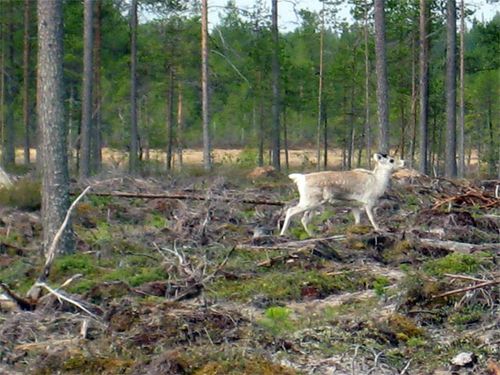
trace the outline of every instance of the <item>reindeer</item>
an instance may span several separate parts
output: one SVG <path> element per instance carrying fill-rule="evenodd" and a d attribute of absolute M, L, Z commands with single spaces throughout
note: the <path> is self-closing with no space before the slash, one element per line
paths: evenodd
<path fill-rule="evenodd" d="M 297 185 L 300 196 L 299 203 L 287 210 L 285 220 L 280 235 L 284 235 L 293 216 L 303 213 L 301 221 L 307 233 L 311 236 L 313 235 L 308 226 L 316 209 L 326 204 L 350 206 L 355 219 L 356 224 L 360 224 L 361 209 L 364 208 L 374 229 L 379 231 L 379 227 L 375 222 L 372 210 L 376 202 L 383 194 L 388 186 L 392 171 L 404 166 L 404 160 L 396 160 L 386 154 L 377 153 L 373 155 L 376 165 L 373 171 L 362 169 L 357 169 L 339 172 L 329 171 L 306 174 L 290 174 L 289 178 Z"/>

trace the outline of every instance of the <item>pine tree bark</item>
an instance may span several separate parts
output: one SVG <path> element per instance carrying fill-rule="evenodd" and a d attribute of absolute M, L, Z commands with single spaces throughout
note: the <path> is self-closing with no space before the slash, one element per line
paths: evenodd
<path fill-rule="evenodd" d="M 37 2 L 38 24 L 37 110 L 40 132 L 40 143 L 42 182 L 42 222 L 44 251 L 48 249 L 64 219 L 69 206 L 69 178 L 67 162 L 67 152 L 66 129 L 64 117 L 63 88 L 63 34 L 62 11 L 62 0 L 53 0 Z M 58 246 L 59 251 L 70 252 L 73 248 L 71 225 L 67 225 Z"/>
<path fill-rule="evenodd" d="M 465 11 L 464 0 L 461 0 L 460 5 L 461 10 L 460 21 L 460 55 L 459 59 L 460 63 L 459 72 L 460 87 L 459 104 L 459 121 L 458 144 L 458 177 L 464 178 L 465 172 L 465 106 L 464 102 L 465 86 L 465 69 L 464 62 L 465 44 L 464 40 L 465 36 Z"/>
<path fill-rule="evenodd" d="M 447 41 L 446 64 L 446 135 L 445 158 L 445 176 L 449 178 L 457 177 L 456 148 L 456 0 L 447 0 Z"/>
<path fill-rule="evenodd" d="M 138 172 L 139 161 L 138 160 L 138 153 L 139 149 L 138 138 L 137 111 L 137 23 L 138 25 L 137 16 L 137 0 L 132 0 L 130 15 L 131 46 L 131 54 L 130 77 L 131 82 L 130 101 L 130 138 L 129 161 L 129 169 L 130 173 L 134 173 Z"/>
<path fill-rule="evenodd" d="M 6 39 L 4 42 L 4 47 L 6 47 L 6 54 L 4 63 L 5 77 L 4 86 L 5 84 L 4 108 L 6 115 L 3 131 L 3 144 L 2 157 L 4 166 L 9 166 L 15 164 L 14 115 L 14 61 L 14 9 L 15 3 L 11 2 L 7 4 L 8 10 L 8 21 L 7 26 Z"/>
<path fill-rule="evenodd" d="M 273 45 L 272 58 L 272 137 L 272 165 L 278 172 L 280 169 L 280 108 L 281 104 L 280 91 L 280 73 L 279 50 L 278 16 L 278 7 L 277 0 L 272 0 L 272 15 L 271 32 Z"/>
<path fill-rule="evenodd" d="M 102 1 L 94 1 L 93 34 L 94 38 L 93 45 L 93 90 L 92 97 L 93 101 L 92 120 L 92 129 L 90 146 L 91 146 L 90 158 L 91 166 L 90 171 L 97 172 L 101 169 L 102 163 L 102 117 L 101 104 L 102 100 L 101 87 L 101 63 L 102 33 L 101 29 L 102 21 Z"/>
<path fill-rule="evenodd" d="M 167 137 L 166 163 L 167 172 L 172 169 L 173 144 L 174 140 L 174 84 L 175 76 L 174 72 L 174 68 L 170 65 L 168 68 L 169 74 L 169 78 L 167 94 L 167 102 L 166 109 L 167 113 L 166 117 Z"/>
<path fill-rule="evenodd" d="M 386 56 L 385 33 L 385 15 L 384 6 L 385 0 L 374 0 L 375 9 L 375 45 L 376 65 L 377 87 L 378 120 L 379 134 L 379 151 L 383 153 L 389 153 L 389 120 L 388 97 L 387 67 Z"/>
<path fill-rule="evenodd" d="M 419 62 L 419 98 L 420 102 L 419 127 L 419 171 L 424 174 L 429 175 L 428 148 L 428 136 L 429 96 L 429 25 L 430 5 L 427 0 L 420 0 L 419 36 L 420 41 Z"/>
<path fill-rule="evenodd" d="M 372 151 L 371 138 L 370 113 L 370 93 L 369 86 L 370 70 L 369 51 L 368 36 L 369 38 L 368 21 L 368 2 L 369 1 L 365 0 L 364 7 L 365 7 L 364 20 L 364 41 L 365 63 L 365 127 L 366 151 L 366 155 L 368 163 L 368 167 L 371 168 L 371 161 L 372 159 L 371 155 Z"/>
<path fill-rule="evenodd" d="M 81 148 L 79 178 L 84 179 L 88 178 L 91 172 L 90 167 L 90 146 L 92 130 L 92 91 L 93 69 L 93 0 L 84 0 L 84 48 L 82 94 L 82 116 L 80 140 L 81 142 Z"/>
<path fill-rule="evenodd" d="M 320 171 L 321 167 L 321 152 L 322 114 L 322 105 L 323 83 L 323 57 L 324 35 L 324 2 L 323 7 L 321 14 L 321 27 L 320 32 L 319 55 L 319 66 L 318 89 L 318 97 L 317 130 L 317 170 Z"/>
<path fill-rule="evenodd" d="M 209 88 L 208 53 L 208 9 L 207 0 L 202 0 L 201 44 L 202 66 L 202 112 L 203 134 L 203 157 L 204 169 L 207 171 L 212 168 L 211 151 L 210 121 L 209 116 Z"/>
<path fill-rule="evenodd" d="M 30 83 L 30 56 L 31 52 L 30 45 L 30 0 L 24 0 L 24 25 L 23 48 L 23 110 L 24 140 L 24 164 L 29 166 L 30 162 L 30 110 L 29 81 Z"/>
<path fill-rule="evenodd" d="M 182 140 L 183 134 L 184 121 L 183 108 L 183 100 L 182 81 L 178 78 L 178 89 L 177 112 L 177 124 L 176 141 L 177 145 L 178 161 L 179 169 L 182 169 L 183 163 L 183 138 Z"/>

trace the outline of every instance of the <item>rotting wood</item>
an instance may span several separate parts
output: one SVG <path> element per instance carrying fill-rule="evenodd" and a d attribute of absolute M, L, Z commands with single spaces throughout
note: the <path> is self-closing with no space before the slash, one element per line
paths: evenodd
<path fill-rule="evenodd" d="M 145 193 L 117 192 L 94 192 L 87 195 L 98 196 L 129 198 L 152 199 L 167 199 L 188 200 L 209 201 L 236 202 L 246 204 L 280 206 L 284 206 L 286 203 L 282 201 L 275 201 L 263 199 L 248 199 L 236 197 L 207 196 L 179 193 L 161 193 L 163 194 Z M 76 192 L 72 192 L 71 195 L 76 195 Z"/>
<path fill-rule="evenodd" d="M 470 254 L 477 251 L 495 250 L 496 251 L 500 250 L 500 243 L 475 244 L 465 243 L 453 241 L 447 241 L 425 238 L 418 239 L 418 244 L 421 246 L 426 246 L 443 249 L 452 252 L 457 252 L 465 254 Z"/>

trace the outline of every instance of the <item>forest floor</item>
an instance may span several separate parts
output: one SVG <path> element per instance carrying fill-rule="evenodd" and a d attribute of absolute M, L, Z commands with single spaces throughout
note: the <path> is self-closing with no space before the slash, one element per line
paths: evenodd
<path fill-rule="evenodd" d="M 344 208 L 326 208 L 313 220 L 316 236 L 309 238 L 296 218 L 287 236 L 277 237 L 277 228 L 287 205 L 296 201 L 297 191 L 284 175 L 273 173 L 249 177 L 246 170 L 226 167 L 208 175 L 197 169 L 160 177 L 101 176 L 90 181 L 92 188 L 72 213 L 77 248 L 74 254 L 57 256 L 50 270 L 46 285 L 56 292 L 47 292 L 33 304 L 14 303 L 8 293 L 26 303 L 26 293 L 43 270 L 39 200 L 32 198 L 37 185 L 20 179 L 8 199 L 6 189 L 0 191 L 0 276 L 4 291 L 0 301 L 0 374 L 403 374 L 498 374 L 500 333 L 499 272 L 500 214 L 499 181 L 455 181 L 432 179 L 403 171 L 396 174 L 391 187 L 379 203 L 376 215 L 384 230 L 377 232 L 367 225 L 353 225 L 352 215 Z M 75 196 L 86 187 L 73 183 L 72 190 Z"/>

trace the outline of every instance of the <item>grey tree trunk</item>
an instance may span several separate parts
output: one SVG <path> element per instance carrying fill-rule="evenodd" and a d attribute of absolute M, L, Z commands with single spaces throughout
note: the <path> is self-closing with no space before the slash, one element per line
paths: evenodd
<path fill-rule="evenodd" d="M 129 170 L 132 174 L 138 172 L 138 149 L 139 151 L 138 138 L 137 111 L 137 31 L 137 0 L 132 0 L 130 19 L 131 41 L 131 54 L 130 77 L 131 81 L 130 102 L 130 138 L 129 161 Z"/>
<path fill-rule="evenodd" d="M 93 45 L 93 92 L 92 97 L 93 101 L 92 124 L 91 140 L 90 144 L 91 148 L 90 157 L 90 168 L 92 172 L 97 172 L 101 169 L 102 163 L 102 133 L 101 129 L 102 125 L 101 96 L 101 55 L 102 37 L 101 33 L 102 15 L 101 9 L 102 5 L 102 1 L 94 1 L 94 15 L 93 34 L 94 38 Z"/>
<path fill-rule="evenodd" d="M 446 134 L 445 157 L 445 177 L 457 177 L 456 148 L 456 0 L 447 0 L 447 41 L 446 64 Z"/>
<path fill-rule="evenodd" d="M 14 136 L 15 132 L 14 125 L 14 63 L 14 10 L 15 2 L 11 2 L 8 6 L 8 12 L 9 18 L 7 25 L 7 30 L 5 44 L 6 42 L 6 54 L 4 62 L 5 78 L 4 84 L 5 88 L 4 96 L 5 104 L 4 108 L 6 112 L 6 116 L 3 131 L 3 148 L 2 157 L 4 166 L 15 165 L 15 153 Z"/>
<path fill-rule="evenodd" d="M 278 7 L 277 0 L 272 0 L 272 18 L 271 31 L 273 44 L 272 53 L 272 130 L 271 138 L 272 144 L 272 165 L 276 170 L 280 171 L 280 90 L 280 73 L 279 50 L 278 18 Z"/>
<path fill-rule="evenodd" d="M 365 126 L 366 150 L 368 163 L 368 167 L 371 168 L 371 162 L 372 158 L 371 155 L 372 151 L 371 138 L 370 113 L 370 92 L 369 87 L 370 69 L 368 35 L 369 34 L 368 25 L 368 2 L 369 1 L 365 0 L 364 27 L 364 40 L 365 62 Z"/>
<path fill-rule="evenodd" d="M 80 140 L 81 142 L 81 148 L 79 178 L 84 179 L 90 177 L 90 146 L 92 130 L 92 91 L 93 69 L 93 0 L 84 0 L 84 47 L 83 70 L 82 95 L 82 116 Z"/>
<path fill-rule="evenodd" d="M 283 139 L 284 143 L 285 163 L 285 168 L 287 172 L 289 169 L 289 152 L 288 141 L 287 116 L 286 105 L 283 109 Z"/>
<path fill-rule="evenodd" d="M 464 0 L 461 0 L 460 5 L 461 10 L 460 23 L 460 58 L 459 56 L 460 64 L 459 73 L 460 79 L 459 112 L 459 121 L 458 144 L 458 176 L 463 178 L 465 174 L 465 111 L 464 96 L 465 84 L 464 80 L 465 76 L 464 55 L 465 51 L 465 45 L 464 41 L 465 33 L 465 11 Z"/>
<path fill-rule="evenodd" d="M 182 83 L 180 79 L 178 81 L 178 90 L 177 113 L 177 128 L 176 141 L 177 145 L 178 161 L 179 169 L 182 169 L 183 163 L 183 138 L 182 140 L 183 132 L 183 120 L 184 122 L 183 113 L 183 102 Z"/>
<path fill-rule="evenodd" d="M 54 0 L 50 1 L 37 1 L 38 19 L 37 110 L 40 132 L 40 143 L 42 182 L 42 211 L 43 243 L 45 252 L 53 240 L 55 234 L 63 222 L 66 212 L 69 207 L 69 178 L 67 162 L 67 152 L 66 129 L 64 117 L 63 88 L 63 34 L 62 11 L 62 0 Z M 73 250 L 73 244 L 71 226 L 69 224 L 58 245 L 58 251 L 69 252 Z"/>
<path fill-rule="evenodd" d="M 429 101 L 429 32 L 430 6 L 427 0 L 420 0 L 419 36 L 420 41 L 419 62 L 419 80 L 420 101 L 419 130 L 419 171 L 424 174 L 429 175 L 428 148 L 428 131 Z"/>
<path fill-rule="evenodd" d="M 383 153 L 389 153 L 389 126 L 388 93 L 387 70 L 386 54 L 385 35 L 385 21 L 384 6 L 385 0 L 374 0 L 375 9 L 375 45 L 376 65 L 377 87 L 378 120 L 379 134 L 379 151 Z"/>
<path fill-rule="evenodd" d="M 209 108 L 209 92 L 208 88 L 209 86 L 208 79 L 209 81 L 208 62 L 208 9 L 207 0 L 202 0 L 202 11 L 201 34 L 201 44 L 202 66 L 202 106 L 203 140 L 203 157 L 204 169 L 208 171 L 212 168 L 211 153 L 211 140 L 210 131 Z"/>
<path fill-rule="evenodd" d="M 24 26 L 23 49 L 23 122 L 25 134 L 24 135 L 24 164 L 29 166 L 30 162 L 30 99 L 29 95 L 30 69 L 30 35 L 30 0 L 24 0 Z"/>
<path fill-rule="evenodd" d="M 169 66 L 169 82 L 168 84 L 166 113 L 167 137 L 166 163 L 167 172 L 168 170 L 169 172 L 172 168 L 173 144 L 174 138 L 174 98 L 174 82 L 175 78 L 174 69 L 172 66 Z"/>
<path fill-rule="evenodd" d="M 319 171 L 321 168 L 321 152 L 322 114 L 323 113 L 322 108 L 323 81 L 323 56 L 324 34 L 324 2 L 323 7 L 321 14 L 321 27 L 320 32 L 319 55 L 319 66 L 318 89 L 318 102 L 317 125 L 317 170 Z"/>

